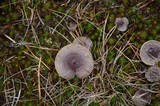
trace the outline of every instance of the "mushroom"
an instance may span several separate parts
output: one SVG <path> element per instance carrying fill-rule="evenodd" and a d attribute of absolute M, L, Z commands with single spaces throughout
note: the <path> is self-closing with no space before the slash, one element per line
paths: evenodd
<path fill-rule="evenodd" d="M 76 22 L 69 22 L 69 26 L 68 24 L 69 28 L 69 30 L 73 31 L 76 30 L 77 26 L 78 26 Z"/>
<path fill-rule="evenodd" d="M 91 49 L 93 46 L 93 44 L 91 40 L 87 37 L 78 37 L 72 42 L 75 44 L 80 44 L 88 48 L 89 49 Z"/>
<path fill-rule="evenodd" d="M 160 82 L 160 68 L 156 66 L 154 66 L 150 67 L 147 71 L 146 73 L 145 71 L 145 79 L 146 77 L 148 81 L 153 82 Z"/>
<path fill-rule="evenodd" d="M 82 79 L 88 77 L 92 70 L 93 70 L 93 66 L 94 64 L 92 55 L 89 50 L 85 47 L 81 45 L 77 44 L 70 44 L 68 45 L 63 47 L 58 53 L 55 59 L 55 67 L 57 71 L 58 75 L 68 80 L 72 79 L 75 75 L 80 78 Z"/>
<path fill-rule="evenodd" d="M 142 45 L 142 46 L 140 50 L 140 55 L 141 59 L 145 64 L 150 65 L 155 65 L 160 59 L 160 42 L 155 40 L 150 40 L 146 42 Z"/>
<path fill-rule="evenodd" d="M 132 98 L 132 99 L 134 102 L 136 106 L 147 106 L 145 105 L 150 104 L 151 100 L 151 96 L 150 92 L 147 91 L 142 89 L 138 89 L 135 93 L 133 97 Z"/>
<path fill-rule="evenodd" d="M 117 26 L 119 31 L 123 31 L 122 32 L 126 31 L 129 23 L 128 19 L 125 17 L 121 17 L 123 18 L 116 18 L 115 23 Z"/>

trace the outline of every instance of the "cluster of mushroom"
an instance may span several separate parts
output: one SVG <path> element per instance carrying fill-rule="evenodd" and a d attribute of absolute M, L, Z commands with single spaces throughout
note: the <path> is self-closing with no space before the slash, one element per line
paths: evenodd
<path fill-rule="evenodd" d="M 91 40 L 89 38 L 83 37 L 79 37 L 72 41 L 74 42 L 65 46 L 60 50 L 56 56 L 55 61 L 55 67 L 58 74 L 63 78 L 68 80 L 72 79 L 76 75 L 77 77 L 82 79 L 87 77 L 92 72 L 94 64 L 93 58 L 91 53 L 90 50 L 93 45 Z"/>
<path fill-rule="evenodd" d="M 142 46 L 140 50 L 140 56 L 142 61 L 146 64 L 151 66 L 145 73 L 145 77 L 148 81 L 153 82 L 160 82 L 160 67 L 157 66 L 157 65 L 160 60 L 160 42 L 155 40 L 150 40 L 146 42 L 142 45 Z"/>
<path fill-rule="evenodd" d="M 140 55 L 142 62 L 146 64 L 147 65 L 151 66 L 150 68 L 146 70 L 145 74 L 145 78 L 149 81 L 153 83 L 154 82 L 160 82 L 160 67 L 156 65 L 160 60 L 160 42 L 155 40 L 150 40 L 146 42 L 142 45 L 142 46 L 140 50 Z M 151 93 L 146 90 L 142 89 L 138 89 L 132 98 L 135 103 L 136 106 L 147 106 L 145 105 L 150 104 L 151 100 Z"/>

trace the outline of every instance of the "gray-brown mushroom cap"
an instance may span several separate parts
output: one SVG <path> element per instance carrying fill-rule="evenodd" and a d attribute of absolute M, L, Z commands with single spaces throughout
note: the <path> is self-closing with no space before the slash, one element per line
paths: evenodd
<path fill-rule="evenodd" d="M 89 50 L 85 47 L 81 45 L 77 44 L 70 44 L 68 45 L 63 47 L 58 53 L 55 59 L 55 67 L 57 71 L 58 75 L 68 80 L 72 79 L 75 75 L 80 78 L 82 79 L 87 77 L 91 72 L 93 69 L 94 62 L 93 61 L 92 55 Z"/>
<path fill-rule="evenodd" d="M 142 46 L 140 50 L 140 55 L 141 59 L 145 64 L 150 65 L 155 65 L 160 59 L 160 42 L 155 40 L 150 40 L 146 42 L 142 45 Z"/>
<path fill-rule="evenodd" d="M 93 46 L 93 44 L 91 40 L 87 37 L 76 37 L 78 38 L 74 39 L 73 43 L 75 44 L 79 44 L 84 46 L 88 48 L 89 49 L 91 49 Z"/>
<path fill-rule="evenodd" d="M 136 106 L 147 106 L 145 105 L 150 104 L 151 100 L 151 93 L 142 89 L 140 89 L 136 91 L 132 98 Z"/>
<path fill-rule="evenodd" d="M 156 66 L 153 66 L 149 68 L 145 73 L 145 77 L 148 81 L 153 82 L 160 82 L 160 68 Z"/>
<path fill-rule="evenodd" d="M 121 17 L 123 18 L 116 18 L 115 23 L 117 26 L 119 31 L 123 31 L 122 32 L 127 30 L 129 22 L 127 18 L 125 17 Z"/>

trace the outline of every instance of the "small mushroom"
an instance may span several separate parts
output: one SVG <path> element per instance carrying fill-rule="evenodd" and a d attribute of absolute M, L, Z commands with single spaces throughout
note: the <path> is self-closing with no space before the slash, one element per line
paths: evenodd
<path fill-rule="evenodd" d="M 142 46 L 140 50 L 140 55 L 141 59 L 145 64 L 150 65 L 155 65 L 160 59 L 160 42 L 155 40 L 150 40 L 146 42 L 142 45 Z"/>
<path fill-rule="evenodd" d="M 125 17 L 121 17 L 123 18 L 116 18 L 115 22 L 116 26 L 117 24 L 118 30 L 123 32 L 127 30 L 129 22 L 127 18 Z"/>
<path fill-rule="evenodd" d="M 160 82 L 160 68 L 156 66 L 154 66 L 150 67 L 147 71 L 146 73 L 145 71 L 145 79 L 146 77 L 148 81 L 153 82 Z"/>
<path fill-rule="evenodd" d="M 87 77 L 91 72 L 93 70 L 93 66 L 94 64 L 92 55 L 89 50 L 85 47 L 81 45 L 77 44 L 70 44 L 68 45 L 63 47 L 58 53 L 55 59 L 55 67 L 57 71 L 58 75 L 68 80 L 72 79 L 75 75 L 80 78 L 82 79 Z"/>
<path fill-rule="evenodd" d="M 136 106 L 147 106 L 145 105 L 150 104 L 151 100 L 151 96 L 150 92 L 147 91 L 142 89 L 138 89 L 132 98 L 132 99 L 134 102 Z"/>
<path fill-rule="evenodd" d="M 78 37 L 72 42 L 75 44 L 80 44 L 88 48 L 89 49 L 91 49 L 93 46 L 93 44 L 91 40 L 87 37 Z"/>
<path fill-rule="evenodd" d="M 69 30 L 73 31 L 76 30 L 77 26 L 78 26 L 76 22 L 69 22 L 69 26 L 68 24 L 69 28 Z"/>

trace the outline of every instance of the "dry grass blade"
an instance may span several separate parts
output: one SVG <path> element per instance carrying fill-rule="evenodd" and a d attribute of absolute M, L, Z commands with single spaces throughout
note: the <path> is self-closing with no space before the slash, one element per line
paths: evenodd
<path fill-rule="evenodd" d="M 37 72 L 38 85 L 38 93 L 39 101 L 40 103 L 42 99 L 41 94 L 41 87 L 40 76 L 40 72 L 41 62 L 42 58 L 40 56 L 39 61 Z"/>
<path fill-rule="evenodd" d="M 23 51 L 24 53 L 34 58 L 39 61 L 40 59 L 31 51 L 27 45 L 26 44 L 26 48 L 30 51 L 31 54 L 27 53 L 28 52 Z M 42 61 L 42 64 L 49 70 L 51 69 Z"/>
<path fill-rule="evenodd" d="M 16 41 L 12 39 L 12 38 L 5 34 L 4 35 L 4 36 L 14 43 L 16 43 Z"/>

